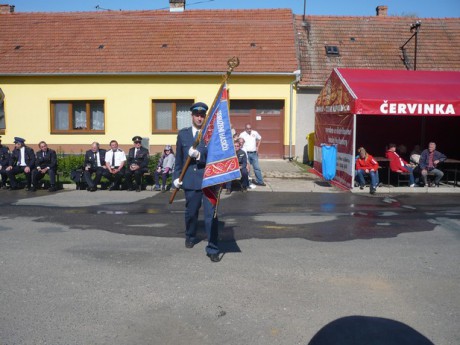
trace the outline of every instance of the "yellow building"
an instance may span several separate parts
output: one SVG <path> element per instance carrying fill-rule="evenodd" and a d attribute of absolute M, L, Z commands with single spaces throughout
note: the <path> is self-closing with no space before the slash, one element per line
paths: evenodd
<path fill-rule="evenodd" d="M 12 143 L 15 135 L 25 138 L 26 144 L 34 148 L 43 139 L 53 148 L 68 153 L 78 153 L 88 149 L 91 142 L 98 141 L 104 147 L 114 138 L 124 150 L 132 146 L 131 137 L 141 135 L 149 145 L 151 152 L 161 151 L 165 144 L 175 144 L 177 130 L 190 125 L 190 105 L 199 100 L 211 105 L 227 68 L 227 60 L 236 55 L 241 61 L 230 78 L 231 122 L 238 133 L 248 121 L 262 136 L 261 157 L 281 158 L 290 154 L 294 137 L 295 109 L 291 109 L 295 95 L 292 85 L 296 78 L 297 63 L 292 13 L 288 10 L 236 10 L 172 12 L 168 11 L 77 12 L 73 13 L 24 13 L 9 11 L 3 4 L 0 16 L 0 53 L 0 87 L 5 96 L 0 113 L 4 111 L 4 117 L 0 119 L 0 130 L 4 144 Z"/>

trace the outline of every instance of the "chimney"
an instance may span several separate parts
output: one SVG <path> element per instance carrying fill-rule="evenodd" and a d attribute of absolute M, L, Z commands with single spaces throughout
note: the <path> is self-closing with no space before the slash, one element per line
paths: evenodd
<path fill-rule="evenodd" d="M 13 5 L 4 4 L 0 4 L 0 14 L 5 14 L 14 13 L 14 10 L 15 6 Z"/>
<path fill-rule="evenodd" d="M 387 16 L 388 8 L 388 6 L 382 5 L 381 6 L 377 6 L 376 9 L 376 16 L 380 16 L 383 17 Z"/>
<path fill-rule="evenodd" d="M 170 12 L 184 12 L 186 0 L 169 0 L 170 6 Z"/>

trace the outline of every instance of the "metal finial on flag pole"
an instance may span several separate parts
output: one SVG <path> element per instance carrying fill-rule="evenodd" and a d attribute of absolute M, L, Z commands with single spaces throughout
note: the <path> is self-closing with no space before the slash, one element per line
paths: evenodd
<path fill-rule="evenodd" d="M 223 77 L 223 80 L 216 95 L 209 112 L 207 113 L 203 123 L 207 123 L 208 120 L 215 107 L 217 100 L 223 89 L 226 83 L 234 69 L 239 66 L 239 58 L 235 56 L 227 60 L 228 69 L 226 73 Z M 189 156 L 186 162 L 183 167 L 183 168 L 179 177 L 179 182 L 182 181 L 189 166 L 191 162 L 191 157 Z M 201 140 L 202 134 L 201 128 L 193 145 L 193 149 L 197 147 Z M 177 187 L 172 194 L 169 200 L 169 204 L 172 203 L 178 191 Z"/>

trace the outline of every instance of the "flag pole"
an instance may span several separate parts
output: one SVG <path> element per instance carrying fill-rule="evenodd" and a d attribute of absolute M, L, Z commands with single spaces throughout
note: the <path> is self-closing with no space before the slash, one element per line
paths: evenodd
<path fill-rule="evenodd" d="M 211 107 L 209 109 L 211 110 L 207 114 L 203 122 L 205 125 L 209 117 L 224 86 L 234 69 L 239 66 L 239 61 L 238 57 L 231 57 L 227 62 L 228 68 L 226 73 L 223 77 L 223 80 L 215 97 Z M 179 182 L 182 181 L 189 166 L 191 161 L 191 157 L 189 155 L 179 177 Z M 202 130 L 200 129 L 196 139 L 193 144 L 193 148 L 196 148 L 200 142 L 202 135 Z M 169 205 L 173 202 L 176 195 L 178 191 L 177 187 L 172 194 L 169 200 Z"/>

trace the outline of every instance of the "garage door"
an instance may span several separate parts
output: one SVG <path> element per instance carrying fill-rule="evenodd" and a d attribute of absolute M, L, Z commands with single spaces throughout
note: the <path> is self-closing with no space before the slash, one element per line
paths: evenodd
<path fill-rule="evenodd" d="M 259 158 L 283 158 L 284 152 L 283 136 L 284 130 L 284 101 L 278 100 L 236 100 L 232 99 L 230 102 L 230 113 L 232 125 L 238 134 L 244 130 L 246 123 L 250 123 L 253 130 L 256 130 L 262 137 L 262 143 L 260 147 L 259 154 Z"/>

